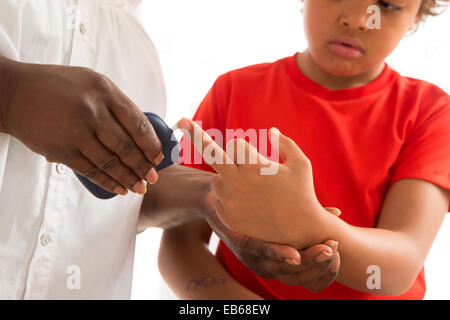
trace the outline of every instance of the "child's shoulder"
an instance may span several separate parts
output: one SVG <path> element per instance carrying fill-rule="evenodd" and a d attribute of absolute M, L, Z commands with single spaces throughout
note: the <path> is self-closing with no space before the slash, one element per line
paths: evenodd
<path fill-rule="evenodd" d="M 260 63 L 247 66 L 235 69 L 227 72 L 219 76 L 216 82 L 220 84 L 231 83 L 239 83 L 241 86 L 246 84 L 251 85 L 259 84 L 263 83 L 267 81 L 272 81 L 275 76 L 280 73 L 284 71 L 284 60 L 288 58 L 283 58 L 272 62 Z"/>
<path fill-rule="evenodd" d="M 444 116 L 448 118 L 450 114 L 450 96 L 440 87 L 428 81 L 408 76 L 405 76 L 398 74 L 397 80 L 393 89 L 396 92 L 392 95 L 396 97 L 393 101 L 396 101 L 396 105 L 399 109 L 404 110 L 405 114 L 414 114 L 418 123 L 424 123 L 432 120 L 438 117 Z"/>
<path fill-rule="evenodd" d="M 433 97 L 435 98 L 450 99 L 448 93 L 441 88 L 439 86 L 425 80 L 407 76 L 399 75 L 398 80 L 402 87 L 405 92 L 409 94 L 413 94 L 418 97 L 429 98 Z"/>

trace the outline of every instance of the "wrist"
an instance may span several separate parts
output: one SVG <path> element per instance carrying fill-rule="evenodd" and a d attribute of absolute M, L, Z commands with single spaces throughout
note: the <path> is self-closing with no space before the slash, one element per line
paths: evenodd
<path fill-rule="evenodd" d="M 310 211 L 308 214 L 309 217 L 306 222 L 304 218 L 300 218 L 300 221 L 296 222 L 290 224 L 291 226 L 288 236 L 291 239 L 290 244 L 295 245 L 295 247 L 301 249 L 310 247 L 324 242 L 330 240 L 340 241 L 342 237 L 341 236 L 345 230 L 349 225 L 344 221 L 335 215 L 331 213 L 319 204 L 308 210 Z"/>

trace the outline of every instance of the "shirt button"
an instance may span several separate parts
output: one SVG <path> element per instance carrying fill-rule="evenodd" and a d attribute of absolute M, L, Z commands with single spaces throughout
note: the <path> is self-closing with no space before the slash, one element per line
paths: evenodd
<path fill-rule="evenodd" d="M 80 33 L 84 35 L 85 34 L 87 30 L 85 24 L 83 23 L 81 23 L 79 27 L 80 29 Z"/>
<path fill-rule="evenodd" d="M 44 234 L 40 237 L 40 241 L 42 246 L 46 246 L 51 242 L 51 238 L 50 235 L 46 234 Z"/>
<path fill-rule="evenodd" d="M 56 169 L 59 174 L 64 174 L 66 170 L 66 166 L 62 164 L 57 164 Z"/>

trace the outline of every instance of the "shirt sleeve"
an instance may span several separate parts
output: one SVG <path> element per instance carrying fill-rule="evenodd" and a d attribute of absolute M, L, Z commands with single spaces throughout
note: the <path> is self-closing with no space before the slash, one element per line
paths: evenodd
<path fill-rule="evenodd" d="M 205 97 L 196 111 L 193 120 L 197 122 L 203 129 L 211 135 L 217 144 L 223 148 L 223 134 L 225 131 L 230 87 L 229 83 L 229 79 L 227 75 L 221 75 L 216 81 Z M 195 148 L 188 138 L 183 137 L 180 143 L 181 149 L 180 164 L 205 171 L 216 172 L 213 168 L 204 161 L 200 153 Z"/>
<path fill-rule="evenodd" d="M 0 55 L 15 60 L 19 61 L 20 56 L 19 52 L 21 28 L 21 21 L 22 1 L 8 0 L 4 0 L 1 5 L 0 16 Z"/>
<path fill-rule="evenodd" d="M 436 100 L 435 107 L 428 112 L 421 112 L 428 114 L 417 121 L 411 132 L 408 136 L 400 152 L 396 161 L 391 169 L 391 175 L 390 186 L 395 182 L 401 179 L 409 178 L 413 178 L 425 180 L 445 189 L 450 190 L 450 97 L 445 94 Z M 448 210 L 450 213 L 450 206 Z"/>
<path fill-rule="evenodd" d="M 0 13 L 0 55 L 15 60 L 19 60 L 18 46 L 20 37 L 20 18 L 19 20 L 20 11 L 19 4 L 21 1 L 6 0 L 2 1 Z M 0 132 L 0 193 L 2 188 L 3 180 L 10 140 L 10 136 Z"/>

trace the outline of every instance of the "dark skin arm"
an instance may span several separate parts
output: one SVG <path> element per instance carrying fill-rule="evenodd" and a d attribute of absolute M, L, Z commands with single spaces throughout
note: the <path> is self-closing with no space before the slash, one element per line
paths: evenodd
<path fill-rule="evenodd" d="M 261 277 L 277 279 L 291 285 L 302 285 L 314 292 L 321 291 L 335 280 L 339 272 L 340 258 L 337 249 L 337 244 L 332 241 L 327 241 L 304 250 L 299 251 L 292 247 L 265 242 L 232 231 L 225 226 L 218 217 L 213 206 L 215 196 L 211 189 L 210 182 L 213 174 L 208 172 L 178 165 L 174 165 L 159 172 L 160 177 L 157 183 L 149 187 L 149 193 L 145 195 L 141 210 L 138 231 L 142 231 L 149 227 L 157 227 L 165 229 L 175 228 L 185 224 L 205 219 L 211 228 L 227 245 L 243 263 Z M 339 215 L 335 208 L 326 208 L 330 212 Z M 293 260 L 300 264 L 294 264 Z"/>
<path fill-rule="evenodd" d="M 146 192 L 146 184 L 144 180 L 153 183 L 158 179 L 154 167 L 162 161 L 162 153 L 161 144 L 152 126 L 141 110 L 111 81 L 105 76 L 86 68 L 50 65 L 20 63 L 0 56 L 0 132 L 8 134 L 18 139 L 34 152 L 44 156 L 50 162 L 62 163 L 85 176 L 106 190 L 120 194 L 126 194 L 127 189 L 142 194 Z"/>
<path fill-rule="evenodd" d="M 18 139 L 33 151 L 44 156 L 50 162 L 63 163 L 75 171 L 87 177 L 106 190 L 125 195 L 128 189 L 141 194 L 146 192 L 145 180 L 151 183 L 156 182 L 158 175 L 152 169 L 162 161 L 161 145 L 150 123 L 139 108 L 113 83 L 106 76 L 85 68 L 21 63 L 0 56 L 0 132 L 8 134 Z M 179 225 L 202 217 L 204 205 L 195 201 L 209 183 L 202 185 L 199 176 L 186 174 L 184 180 L 166 169 L 167 181 L 159 185 L 169 187 L 171 192 L 178 189 L 181 183 L 187 191 L 184 198 L 164 198 L 155 188 L 156 198 L 151 199 L 156 208 L 153 215 L 144 214 L 143 219 L 149 225 L 164 227 Z M 254 248 L 247 249 L 234 237 L 230 236 L 229 244 L 237 250 L 253 252 Z M 298 253 L 292 247 L 285 256 L 291 259 L 298 258 Z M 195 181 L 199 183 L 201 189 L 196 189 L 191 186 Z M 266 246 L 262 242 L 258 242 L 260 248 Z M 249 263 L 257 269 L 256 263 Z M 172 193 L 163 192 L 166 196 Z"/>

